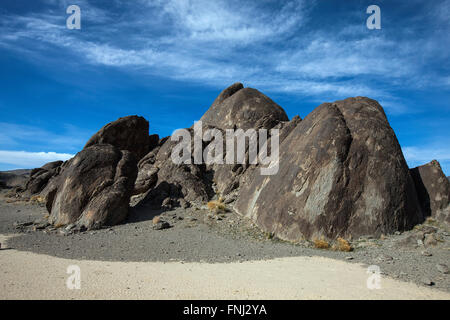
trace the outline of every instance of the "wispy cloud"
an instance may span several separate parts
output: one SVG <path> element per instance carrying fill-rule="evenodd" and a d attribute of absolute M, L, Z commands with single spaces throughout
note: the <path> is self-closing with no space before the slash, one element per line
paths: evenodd
<path fill-rule="evenodd" d="M 436 47 L 441 46 L 442 35 L 431 33 L 431 37 L 397 36 L 402 32 L 415 33 L 411 23 L 405 31 L 370 33 L 363 27 L 365 14 L 360 12 L 361 24 L 350 23 L 346 18 L 342 23 L 333 20 L 334 31 L 315 27 L 309 30 L 308 24 L 312 19 L 311 15 L 317 2 L 304 0 L 282 1 L 276 4 L 265 1 L 246 2 L 244 7 L 240 1 L 176 0 L 140 0 L 136 2 L 122 3 L 120 10 L 115 10 L 116 2 L 101 8 L 85 1 L 81 1 L 83 25 L 82 30 L 74 32 L 66 29 L 64 15 L 37 13 L 20 16 L 2 15 L 3 23 L 0 27 L 0 46 L 16 46 L 17 51 L 33 44 L 33 50 L 28 53 L 35 56 L 41 54 L 39 46 L 52 45 L 77 55 L 85 62 L 95 65 L 104 65 L 123 69 L 127 72 L 137 72 L 221 87 L 235 81 L 241 81 L 264 90 L 294 94 L 315 98 L 324 96 L 328 99 L 336 99 L 348 96 L 365 95 L 381 100 L 390 101 L 387 111 L 396 114 L 410 112 L 391 92 L 399 87 L 420 88 L 426 86 L 441 86 L 449 89 L 448 77 L 442 77 L 429 70 L 426 63 L 437 58 L 445 64 L 449 54 L 439 49 L 440 55 L 436 58 Z M 424 13 L 425 19 L 443 20 L 443 13 L 436 10 Z M 60 2 L 58 8 L 62 10 L 67 2 Z"/>
<path fill-rule="evenodd" d="M 0 165 L 12 165 L 16 167 L 11 169 L 32 168 L 40 167 L 46 163 L 53 161 L 61 160 L 65 161 L 73 157 L 72 154 L 49 152 L 36 152 L 16 151 L 12 151 L 0 150 Z"/>

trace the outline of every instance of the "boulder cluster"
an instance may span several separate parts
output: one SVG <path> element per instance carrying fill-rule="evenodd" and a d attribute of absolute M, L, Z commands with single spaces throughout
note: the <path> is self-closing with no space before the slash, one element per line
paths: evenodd
<path fill-rule="evenodd" d="M 408 168 L 397 139 L 382 108 L 377 101 L 364 97 L 356 97 L 320 105 L 302 120 L 298 115 L 290 120 L 284 110 L 267 96 L 255 89 L 243 87 L 242 83 L 237 83 L 222 91 L 201 119 L 204 129 L 214 128 L 222 132 L 228 129 L 279 129 L 279 172 L 273 175 L 261 175 L 258 164 L 175 164 L 171 158 L 172 151 L 178 142 L 149 133 L 149 123 L 144 118 L 136 116 L 124 117 L 106 125 L 91 138 L 76 156 L 65 162 L 52 162 L 32 171 L 23 188 L 25 193 L 39 196 L 45 203 L 49 213 L 49 222 L 55 226 L 74 225 L 80 228 L 93 229 L 120 223 L 127 218 L 131 198 L 138 199 L 138 205 L 158 209 L 168 209 L 178 206 L 186 207 L 202 204 L 218 196 L 239 214 L 249 218 L 262 230 L 288 241 L 321 238 L 329 239 L 358 237 L 368 235 L 376 236 L 407 230 L 431 217 L 443 223 L 450 223 L 450 184 L 437 161 L 412 169 Z M 203 150 L 211 142 L 202 141 Z M 186 129 L 194 136 L 193 127 Z"/>

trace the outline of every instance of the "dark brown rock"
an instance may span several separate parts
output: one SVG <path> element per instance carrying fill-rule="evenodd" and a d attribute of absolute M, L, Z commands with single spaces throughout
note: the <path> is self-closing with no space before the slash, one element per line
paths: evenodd
<path fill-rule="evenodd" d="M 155 186 L 158 179 L 157 173 L 159 169 L 155 164 L 157 154 L 160 148 L 161 147 L 157 146 L 138 162 L 138 173 L 135 185 L 133 194 L 138 195 L 136 194 L 141 194 L 147 192 L 151 188 Z"/>
<path fill-rule="evenodd" d="M 28 180 L 25 185 L 25 191 L 33 195 L 40 193 L 46 186 L 50 179 L 58 175 L 60 171 L 63 161 L 55 161 L 46 164 L 40 168 L 35 168 L 30 172 L 30 176 Z"/>
<path fill-rule="evenodd" d="M 205 202 L 214 194 L 213 184 L 215 184 L 216 192 L 223 195 L 228 194 L 239 186 L 239 178 L 249 165 L 206 165 L 186 164 L 176 165 L 171 160 L 171 151 L 177 143 L 170 141 L 170 136 L 159 140 L 159 145 L 139 162 L 139 172 L 136 182 L 134 194 L 148 193 L 145 199 L 146 203 L 153 203 L 159 206 L 162 202 L 172 205 L 182 199 L 186 203 Z M 255 89 L 245 88 L 240 83 L 236 83 L 221 92 L 201 119 L 203 123 L 202 131 L 213 128 L 221 131 L 224 139 L 224 157 L 226 156 L 225 139 L 225 128 L 257 129 L 269 129 L 276 126 L 280 129 L 285 126 L 282 132 L 287 133 L 301 118 L 295 117 L 290 123 L 284 110 L 269 98 Z M 193 144 L 193 127 L 188 129 L 191 134 L 191 141 Z M 207 146 L 209 142 L 203 142 L 203 150 Z"/>
<path fill-rule="evenodd" d="M 206 125 L 221 129 L 240 128 L 246 130 L 250 128 L 257 128 L 257 124 L 268 129 L 274 126 L 280 121 L 287 121 L 289 120 L 284 110 L 267 96 L 255 89 L 249 88 L 243 88 L 242 83 L 236 83 L 223 91 L 219 95 L 208 110 L 200 120 Z"/>
<path fill-rule="evenodd" d="M 149 122 L 142 117 L 136 116 L 126 116 L 128 117 L 123 117 L 104 126 L 95 134 L 89 139 L 84 148 L 87 148 L 93 145 L 100 144 L 110 144 L 121 150 L 127 150 L 135 154 L 136 158 L 140 159 L 148 153 L 151 148 L 155 146 L 155 140 L 159 138 L 154 136 L 149 137 Z"/>
<path fill-rule="evenodd" d="M 413 178 L 422 209 L 426 215 L 434 218 L 439 221 L 443 222 L 450 223 L 450 183 L 444 174 L 438 161 L 433 159 L 430 163 L 411 169 L 411 174 Z"/>
<path fill-rule="evenodd" d="M 94 229 L 107 225 L 114 225 L 121 222 L 127 217 L 130 197 L 132 192 L 137 173 L 136 157 L 129 151 L 121 150 L 109 144 L 96 144 L 84 149 L 63 165 L 60 175 L 51 181 L 46 189 L 47 207 L 50 213 L 49 222 L 57 226 L 75 224 L 80 228 Z"/>
<path fill-rule="evenodd" d="M 258 226 L 284 240 L 296 241 L 324 237 L 333 239 L 339 236 L 346 238 L 367 235 L 379 236 L 410 228 L 424 219 L 419 208 L 414 186 L 398 142 L 381 106 L 374 100 L 362 97 L 357 97 L 331 103 L 324 103 L 313 111 L 290 132 L 280 146 L 280 162 L 278 174 L 270 176 L 261 176 L 258 170 L 250 170 L 242 177 L 239 197 L 234 207 L 239 213 L 254 220 Z"/>
<path fill-rule="evenodd" d="M 212 186 L 211 175 L 203 164 L 198 165 L 192 164 L 174 164 L 171 158 L 172 150 L 178 142 L 165 139 L 161 146 L 156 148 L 142 159 L 139 163 L 139 171 L 134 193 L 137 194 L 146 192 L 145 198 L 141 201 L 140 205 L 149 205 L 153 207 L 160 207 L 171 208 L 175 206 L 185 206 L 194 203 L 201 203 L 207 201 L 213 195 Z M 186 129 L 190 131 L 192 138 L 193 134 L 193 129 Z"/>
<path fill-rule="evenodd" d="M 149 136 L 149 152 L 153 150 L 155 148 L 159 146 L 159 140 L 160 142 L 159 135 L 157 134 L 153 134 Z"/>

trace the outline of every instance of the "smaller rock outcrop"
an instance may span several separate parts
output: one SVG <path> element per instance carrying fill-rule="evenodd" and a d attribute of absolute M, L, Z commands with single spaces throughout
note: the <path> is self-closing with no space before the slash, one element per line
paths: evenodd
<path fill-rule="evenodd" d="M 25 184 L 25 191 L 29 193 L 30 195 L 34 195 L 40 193 L 46 186 L 50 179 L 58 175 L 60 171 L 63 161 L 55 161 L 46 164 L 40 168 L 36 168 L 31 170 L 29 180 Z"/>
<path fill-rule="evenodd" d="M 434 160 L 429 163 L 412 169 L 410 171 L 413 178 L 422 209 L 426 216 L 430 216 L 441 222 L 450 223 L 450 183 L 444 174 L 438 161 Z"/>
<path fill-rule="evenodd" d="M 56 226 L 74 224 L 81 228 L 92 229 L 99 228 L 105 225 L 114 225 L 121 222 L 127 217 L 130 197 L 132 192 L 137 173 L 136 157 L 129 151 L 121 150 L 109 144 L 97 144 L 85 148 L 62 166 L 61 173 L 53 179 L 46 189 L 46 206 L 50 213 L 49 222 Z"/>
<path fill-rule="evenodd" d="M 87 148 L 93 145 L 100 144 L 110 144 L 121 150 L 127 150 L 135 154 L 136 158 L 139 159 L 146 155 L 155 144 L 155 136 L 149 136 L 149 124 L 147 120 L 142 117 L 137 116 L 133 116 L 129 116 L 123 117 L 106 125 L 103 127 L 89 139 L 84 148 Z"/>

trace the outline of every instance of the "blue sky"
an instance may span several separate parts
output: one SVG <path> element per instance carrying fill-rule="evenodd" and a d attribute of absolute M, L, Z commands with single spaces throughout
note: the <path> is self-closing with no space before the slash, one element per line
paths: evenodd
<path fill-rule="evenodd" d="M 177 128 L 188 127 L 204 113 L 221 90 L 237 80 L 262 91 L 283 107 L 290 117 L 298 114 L 303 118 L 319 104 L 352 96 L 366 96 L 378 100 L 384 108 L 411 167 L 436 159 L 440 161 L 446 174 L 450 176 L 450 58 L 450 1 L 361 1 L 340 0 L 256 1 L 215 0 L 55 1 L 0 0 L 0 170 L 39 166 L 48 161 L 67 158 L 79 151 L 92 134 L 105 124 L 122 116 L 136 114 L 144 116 L 150 123 L 150 132 L 166 136 Z M 73 3 L 81 7 L 81 30 L 66 29 L 66 8 Z M 376 3 L 381 9 L 381 30 L 366 29 L 366 7 Z"/>

